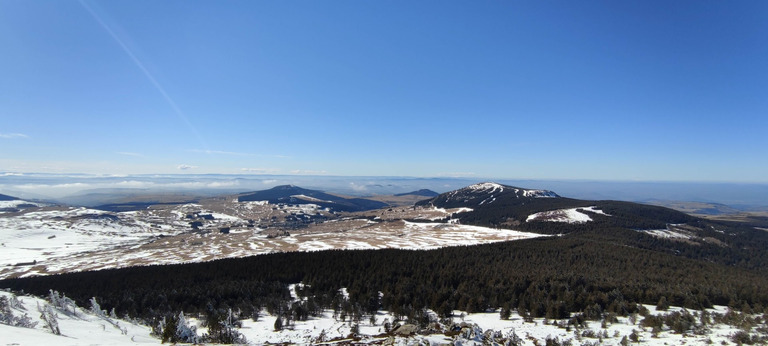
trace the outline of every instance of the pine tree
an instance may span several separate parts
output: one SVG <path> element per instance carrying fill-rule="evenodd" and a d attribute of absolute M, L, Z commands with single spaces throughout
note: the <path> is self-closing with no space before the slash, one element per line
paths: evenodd
<path fill-rule="evenodd" d="M 279 316 L 278 316 L 275 321 L 274 325 L 274 329 L 275 331 L 279 331 L 282 330 L 283 326 L 282 318 Z"/>

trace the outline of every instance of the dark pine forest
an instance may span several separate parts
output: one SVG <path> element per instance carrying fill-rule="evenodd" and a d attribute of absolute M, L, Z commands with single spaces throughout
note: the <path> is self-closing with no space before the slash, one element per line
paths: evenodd
<path fill-rule="evenodd" d="M 358 318 L 384 308 L 403 317 L 417 318 L 427 307 L 446 317 L 455 309 L 474 312 L 490 309 L 515 309 L 525 316 L 565 319 L 570 313 L 584 312 L 587 317 L 597 318 L 607 312 L 623 315 L 638 311 L 637 303 L 656 304 L 660 302 L 696 309 L 726 304 L 737 309 L 762 309 L 768 305 L 768 277 L 764 258 L 751 256 L 748 249 L 736 251 L 714 246 L 694 245 L 656 238 L 639 232 L 618 228 L 590 229 L 586 226 L 565 235 L 511 242 L 423 251 L 394 250 L 343 250 L 303 253 L 282 253 L 201 263 L 126 268 L 0 281 L 0 286 L 44 296 L 51 289 L 64 293 L 84 306 L 91 297 L 96 297 L 104 309 L 115 309 L 118 314 L 147 319 L 175 312 L 198 313 L 231 308 L 246 317 L 265 307 L 272 313 L 290 314 L 299 319 L 326 309 Z M 744 229 L 741 238 L 749 238 L 750 245 L 767 245 L 765 234 Z M 309 297 L 305 302 L 291 304 L 288 284 L 303 283 L 298 295 Z M 346 287 L 350 298 L 344 300 L 338 290 Z M 745 245 L 736 243 L 731 248 Z"/>

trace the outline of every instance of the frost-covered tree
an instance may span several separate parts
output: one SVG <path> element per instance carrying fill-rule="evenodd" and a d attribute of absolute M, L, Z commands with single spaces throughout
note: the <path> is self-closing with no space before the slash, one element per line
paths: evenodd
<path fill-rule="evenodd" d="M 13 315 L 8 299 L 4 296 L 0 296 L 0 323 L 11 325 L 13 319 Z"/>
<path fill-rule="evenodd" d="M 37 324 L 37 322 L 33 322 L 29 316 L 25 313 L 21 316 L 15 316 L 13 309 L 20 310 L 25 310 L 24 308 L 15 296 L 11 296 L 10 299 L 4 296 L 0 297 L 0 323 L 12 326 L 27 328 L 34 328 Z"/>
<path fill-rule="evenodd" d="M 196 332 L 196 328 L 193 326 L 189 326 L 182 312 L 180 312 L 178 318 L 176 330 L 176 335 L 180 342 L 198 343 L 199 339 Z"/>
<path fill-rule="evenodd" d="M 39 311 L 40 309 L 41 314 L 40 318 L 45 322 L 47 327 L 51 330 L 52 333 L 56 335 L 62 335 L 58 324 L 57 315 L 53 307 L 49 304 L 45 304 L 42 309 L 38 307 Z"/>
<path fill-rule="evenodd" d="M 202 340 L 197 335 L 195 327 L 189 325 L 182 311 L 177 315 L 173 314 L 165 318 L 160 324 L 162 330 L 161 339 L 163 343 L 167 342 L 176 343 L 198 343 Z"/>
<path fill-rule="evenodd" d="M 106 317 L 106 313 L 102 310 L 95 297 L 92 297 L 90 300 L 91 308 L 90 306 L 90 311 L 95 315 L 99 317 L 105 318 Z"/>
<path fill-rule="evenodd" d="M 66 315 L 78 317 L 77 310 L 76 312 L 77 306 L 75 301 L 58 292 L 54 290 L 49 290 L 49 301 L 52 306 Z"/>

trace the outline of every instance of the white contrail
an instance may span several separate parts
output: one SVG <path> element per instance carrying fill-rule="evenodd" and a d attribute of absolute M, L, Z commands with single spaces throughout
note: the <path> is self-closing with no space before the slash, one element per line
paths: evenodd
<path fill-rule="evenodd" d="M 142 62 L 138 59 L 124 42 L 120 38 L 100 17 L 84 0 L 79 0 L 79 2 L 109 34 L 119 45 L 123 50 L 150 81 L 168 103 L 176 114 L 188 127 L 200 142 L 205 149 L 209 148 L 203 140 L 197 131 L 176 103 L 154 77 L 146 68 Z"/>

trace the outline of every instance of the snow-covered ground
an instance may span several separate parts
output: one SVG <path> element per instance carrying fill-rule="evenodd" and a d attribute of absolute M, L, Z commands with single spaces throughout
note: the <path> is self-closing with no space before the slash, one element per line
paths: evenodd
<path fill-rule="evenodd" d="M 658 238 L 677 239 L 689 239 L 692 237 L 691 234 L 687 234 L 682 232 L 665 229 L 659 229 L 655 230 L 642 230 L 640 231 L 654 236 Z"/>
<path fill-rule="evenodd" d="M 692 332 L 676 333 L 666 326 L 656 334 L 649 328 L 640 327 L 643 316 L 627 317 L 618 317 L 616 322 L 606 324 L 604 328 L 599 321 L 588 321 L 584 328 L 566 327 L 568 321 L 557 321 L 538 318 L 526 323 L 515 311 L 506 321 L 501 319 L 498 311 L 469 314 L 459 311 L 454 311 L 453 324 L 466 326 L 461 334 L 455 336 L 450 333 L 440 332 L 429 335 L 417 335 L 393 337 L 387 334 L 383 325 L 385 321 L 392 323 L 396 317 L 386 312 L 378 312 L 373 325 L 368 316 L 358 323 L 334 319 L 331 311 L 325 311 L 322 316 L 314 318 L 310 317 L 307 321 L 291 321 L 292 325 L 275 332 L 274 327 L 276 317 L 267 315 L 262 317 L 257 321 L 247 320 L 242 321 L 243 325 L 239 331 L 251 342 L 259 344 L 268 343 L 315 344 L 323 342 L 336 343 L 348 341 L 354 325 L 358 326 L 359 334 L 355 343 L 364 344 L 379 344 L 388 340 L 398 345 L 443 345 L 447 344 L 462 345 L 485 345 L 490 343 L 488 337 L 496 334 L 508 339 L 513 334 L 518 337 L 522 345 L 546 345 L 546 340 L 556 338 L 561 342 L 569 342 L 573 345 L 597 344 L 608 345 L 619 345 L 624 337 L 629 338 L 634 331 L 641 345 L 680 345 L 731 344 L 731 336 L 741 329 L 735 327 L 721 324 L 710 325 L 705 333 L 698 335 Z M 652 315 L 662 315 L 683 309 L 671 307 L 668 311 L 655 311 L 655 307 L 647 306 Z M 714 313 L 726 314 L 727 308 L 720 306 L 707 311 Z M 448 329 L 448 325 L 442 324 L 441 328 Z M 400 325 L 408 322 L 401 320 Z"/>
<path fill-rule="evenodd" d="M 159 236 L 174 236 L 190 230 L 189 220 L 185 219 L 186 210 L 196 209 L 200 211 L 200 205 L 191 205 L 176 206 L 174 210 L 154 210 L 150 209 L 115 213 L 80 207 L 47 207 L 33 208 L 20 212 L 0 214 L 0 278 L 19 273 L 30 275 L 72 270 L 80 270 L 77 260 L 108 252 L 125 253 L 152 241 Z M 244 222 L 242 219 L 224 214 L 210 212 L 218 221 L 230 224 L 234 222 Z M 93 258 L 85 261 L 108 268 L 110 263 L 118 263 L 118 258 Z M 22 201 L 16 205 L 27 203 Z"/>
<path fill-rule="evenodd" d="M 87 208 L 57 207 L 32 208 L 28 211 L 0 214 L 0 277 L 40 275 L 64 272 L 124 267 L 128 266 L 196 262 L 288 251 L 313 251 L 333 249 L 376 249 L 389 248 L 412 249 L 431 249 L 449 246 L 470 245 L 531 238 L 542 235 L 511 230 L 462 225 L 450 219 L 453 214 L 472 211 L 468 208 L 443 209 L 439 208 L 422 208 L 372 211 L 368 214 L 310 224 L 303 228 L 293 229 L 271 228 L 267 231 L 255 226 L 288 216 L 305 219 L 330 212 L 313 204 L 291 205 L 274 205 L 256 202 L 239 203 L 231 200 L 220 200 L 215 203 L 188 204 L 123 212 L 109 212 Z M 192 230 L 190 221 L 201 220 L 201 227 Z M 403 218 L 432 222 L 406 222 Z"/>
<path fill-rule="evenodd" d="M 7 213 L 2 209 L 15 209 L 20 207 L 24 207 L 33 206 L 38 207 L 43 206 L 43 204 L 32 202 L 21 200 L 7 200 L 5 201 L 0 201 L 0 214 L 3 213 Z"/>
<path fill-rule="evenodd" d="M 16 297 L 11 293 L 4 291 L 0 291 L 0 299 L 6 299 L 7 303 L 14 296 L 20 304 L 9 308 L 10 314 L 18 320 L 27 317 L 28 326 L 34 325 L 32 328 L 28 328 L 0 323 L 0 344 L 7 345 L 130 345 L 141 344 L 160 344 L 160 340 L 150 336 L 151 328 L 120 319 L 98 316 L 87 309 L 75 308 L 75 315 L 69 311 L 53 310 L 60 333 L 60 335 L 55 335 L 42 318 L 41 310 L 49 303 L 45 300 L 37 297 L 27 296 Z M 5 314 L 0 310 L 0 315 Z"/>
<path fill-rule="evenodd" d="M 153 241 L 129 247 L 115 247 L 52 258 L 38 262 L 33 266 L 10 266 L 0 270 L 0 276 L 14 274 L 25 276 L 50 272 L 80 270 L 93 270 L 138 265 L 165 264 L 206 261 L 222 258 L 232 258 L 286 251 L 316 251 L 334 249 L 380 249 L 387 248 L 410 249 L 432 249 L 449 246 L 468 245 L 534 238 L 543 235 L 510 230 L 446 223 L 424 223 L 401 221 L 382 221 L 354 220 L 340 221 L 328 228 L 334 231 L 320 232 L 294 232 L 289 236 L 271 237 L 254 230 L 236 230 L 224 235 L 218 232 L 202 233 L 189 233 L 153 239 Z M 46 272 L 30 269 L 36 267 L 44 268 Z"/>
<path fill-rule="evenodd" d="M 587 214 L 580 211 L 581 210 L 603 215 L 611 216 L 593 206 L 589 207 L 585 207 L 555 210 L 535 213 L 528 216 L 525 222 L 538 221 L 565 222 L 568 223 L 583 223 L 592 221 L 591 217 Z"/>
<path fill-rule="evenodd" d="M 98 250 L 107 247 L 111 247 L 134 243 L 139 240 L 146 238 L 151 232 L 149 227 L 131 218 L 113 217 L 102 211 L 83 208 L 64 208 L 66 209 L 29 212 L 13 217 L 0 217 L 0 248 L 0 265 L 5 266 L 26 263 L 47 261 L 53 258 L 70 256 L 74 254 Z"/>
<path fill-rule="evenodd" d="M 252 345 L 275 344 L 336 344 L 340 343 L 367 344 L 421 345 L 426 344 L 480 345 L 489 344 L 492 339 L 517 340 L 520 345 L 544 345 L 549 338 L 574 345 L 617 345 L 634 333 L 641 345 L 703 345 L 707 344 L 732 345 L 731 337 L 742 329 L 735 327 L 711 322 L 697 332 L 676 333 L 667 326 L 656 332 L 641 326 L 642 316 L 619 317 L 613 322 L 588 321 L 585 326 L 567 326 L 567 320 L 532 319 L 527 322 L 513 311 L 509 319 L 502 320 L 498 311 L 468 314 L 456 310 L 450 321 L 438 319 L 432 311 L 427 312 L 432 316 L 434 331 L 430 334 L 395 335 L 387 332 L 386 322 L 392 330 L 408 321 L 396 321 L 393 315 L 384 311 L 378 312 L 373 320 L 367 315 L 359 322 L 333 315 L 333 311 L 328 310 L 316 317 L 310 317 L 305 321 L 292 321 L 278 331 L 274 330 L 276 318 L 263 311 L 257 322 L 250 319 L 242 320 L 238 330 Z M 53 309 L 61 335 L 55 335 L 40 313 L 51 303 L 45 299 L 29 296 L 18 296 L 6 291 L 0 291 L 0 307 L 5 304 L 5 308 L 0 310 L 0 340 L 7 345 L 106 345 L 159 344 L 161 340 L 151 335 L 150 327 L 110 316 L 104 312 L 100 315 L 90 309 L 76 308 L 74 315 L 70 309 Z M 766 337 L 764 320 L 747 332 L 754 337 Z M 655 311 L 655 307 L 646 306 L 650 314 L 660 316 L 676 312 L 683 312 L 681 308 L 673 307 L 666 311 Z M 189 323 L 196 327 L 199 337 L 206 331 L 200 320 L 188 318 Z M 712 315 L 729 313 L 726 307 L 718 306 L 707 311 Z M 701 315 L 699 311 L 688 311 L 695 316 Z M 698 317 L 695 322 L 698 327 L 702 326 Z"/>

